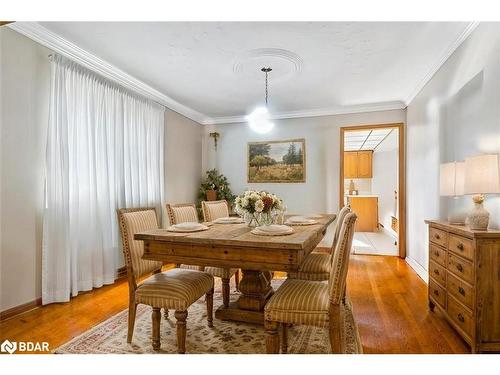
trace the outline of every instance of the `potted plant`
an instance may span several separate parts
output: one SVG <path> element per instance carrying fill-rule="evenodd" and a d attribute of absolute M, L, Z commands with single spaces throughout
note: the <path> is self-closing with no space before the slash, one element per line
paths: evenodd
<path fill-rule="evenodd" d="M 198 199 L 198 208 L 201 209 L 201 201 L 226 200 L 231 207 L 234 202 L 235 196 L 231 193 L 230 185 L 226 177 L 218 172 L 217 169 L 213 169 L 206 172 L 206 178 L 202 182 L 199 190 Z"/>

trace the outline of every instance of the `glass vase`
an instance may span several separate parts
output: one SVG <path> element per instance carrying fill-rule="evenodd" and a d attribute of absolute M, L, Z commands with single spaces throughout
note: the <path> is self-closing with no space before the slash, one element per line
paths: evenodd
<path fill-rule="evenodd" d="M 274 220 L 274 216 L 271 212 L 251 213 L 246 212 L 243 217 L 246 224 L 250 227 L 257 227 L 265 225 L 269 225 L 273 224 Z"/>

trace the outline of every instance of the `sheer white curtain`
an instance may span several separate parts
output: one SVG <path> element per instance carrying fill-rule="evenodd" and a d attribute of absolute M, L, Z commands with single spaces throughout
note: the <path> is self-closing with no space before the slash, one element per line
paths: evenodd
<path fill-rule="evenodd" d="M 164 108 L 152 102 L 128 92 L 60 56 L 53 56 L 51 64 L 51 89 L 46 161 L 46 204 L 43 233 L 42 266 L 42 299 L 44 304 L 65 301 L 83 291 L 114 282 L 117 267 L 121 257 L 116 209 L 122 207 L 155 206 L 160 214 L 163 205 L 164 179 Z"/>

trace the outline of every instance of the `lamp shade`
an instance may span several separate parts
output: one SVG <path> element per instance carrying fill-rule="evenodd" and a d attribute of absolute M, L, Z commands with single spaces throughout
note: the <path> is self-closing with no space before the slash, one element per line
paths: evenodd
<path fill-rule="evenodd" d="M 464 195 L 464 178 L 465 162 L 452 162 L 450 163 L 445 163 L 440 165 L 440 196 L 459 196 Z"/>
<path fill-rule="evenodd" d="M 465 194 L 477 194 L 500 193 L 500 180 L 499 171 L 498 154 L 486 154 L 467 158 L 465 161 Z"/>

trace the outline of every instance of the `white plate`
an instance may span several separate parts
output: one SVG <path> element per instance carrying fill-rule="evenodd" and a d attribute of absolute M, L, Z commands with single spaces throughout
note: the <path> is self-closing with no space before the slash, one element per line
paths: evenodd
<path fill-rule="evenodd" d="M 195 223 L 182 223 L 180 224 L 173 225 L 167 228 L 167 231 L 173 232 L 186 233 L 202 231 L 210 229 L 209 228 L 209 227 L 202 224 L 196 223 L 198 225 L 193 225 Z M 192 224 L 190 225 L 185 225 L 187 224 Z"/>
<path fill-rule="evenodd" d="M 223 217 L 215 220 L 212 222 L 219 224 L 229 224 L 238 223 L 242 223 L 245 221 L 239 217 Z"/>
<path fill-rule="evenodd" d="M 319 219 L 323 217 L 323 215 L 319 214 L 303 214 L 305 215 L 300 215 L 308 219 Z"/>
<path fill-rule="evenodd" d="M 306 217 L 302 216 L 294 216 L 287 219 L 286 224 L 293 225 L 312 225 L 317 223 L 317 221 L 313 219 L 310 219 Z"/>

